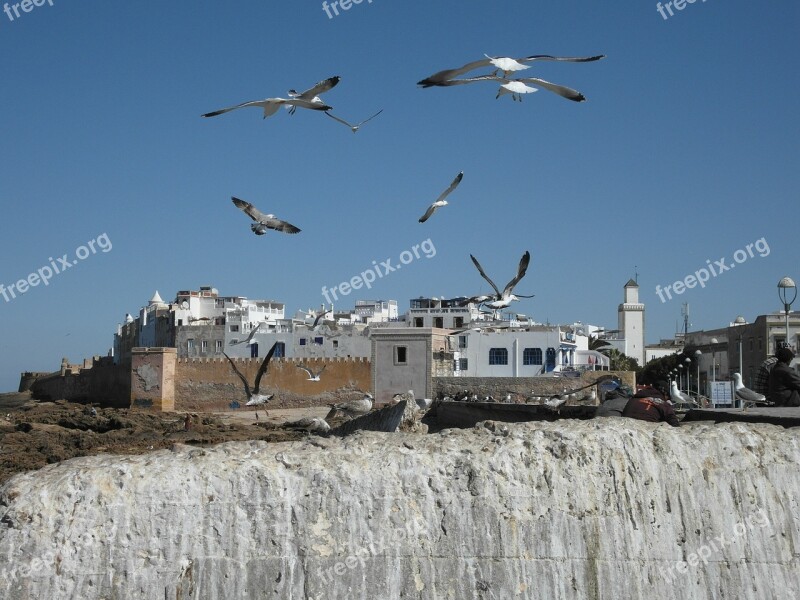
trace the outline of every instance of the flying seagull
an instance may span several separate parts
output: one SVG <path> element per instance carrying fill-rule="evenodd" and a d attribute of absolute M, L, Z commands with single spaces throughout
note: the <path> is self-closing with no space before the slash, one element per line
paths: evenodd
<path fill-rule="evenodd" d="M 305 101 L 315 105 L 325 106 L 319 95 L 328 91 L 337 85 L 340 80 L 340 76 L 334 76 L 319 82 L 309 89 L 299 93 L 295 89 L 291 89 L 287 92 L 291 99 Z M 295 114 L 296 106 L 289 107 L 289 114 Z M 323 110 L 329 110 L 329 107 Z"/>
<path fill-rule="evenodd" d="M 228 359 L 236 374 L 240 379 L 244 386 L 246 396 L 248 400 L 246 406 L 256 406 L 266 404 L 273 398 L 274 394 L 265 395 L 259 393 L 261 379 L 267 371 L 268 365 L 277 347 L 278 342 L 275 342 L 263 360 L 256 375 L 253 389 L 251 390 L 247 380 L 230 357 L 223 352 L 224 356 Z M 256 420 L 258 419 L 257 410 L 256 408 Z"/>
<path fill-rule="evenodd" d="M 420 223 L 424 223 L 427 219 L 431 217 L 437 209 L 448 204 L 445 199 L 460 183 L 463 177 L 463 170 L 454 179 L 448 188 L 439 196 L 435 202 L 430 205 L 424 215 L 419 220 Z"/>
<path fill-rule="evenodd" d="M 382 109 L 376 113 L 368 118 L 354 125 L 334 115 L 328 111 L 324 111 L 326 115 L 343 124 L 348 126 L 355 134 L 361 126 L 383 112 L 383 109 Z"/>
<path fill-rule="evenodd" d="M 568 87 L 552 83 L 542 79 L 533 77 L 512 79 L 490 75 L 483 75 L 474 77 L 444 81 L 438 85 L 443 87 L 479 82 L 493 82 L 501 84 L 497 94 L 496 99 L 507 94 L 512 94 L 512 99 L 521 101 L 521 95 L 537 92 L 537 88 L 530 86 L 537 85 L 569 100 L 583 103 L 586 99 L 584 95 L 578 91 Z"/>
<path fill-rule="evenodd" d="M 298 368 L 304 371 L 308 374 L 308 381 L 313 381 L 317 382 L 320 381 L 320 376 L 324 371 L 327 366 L 328 365 L 324 365 L 318 372 L 314 373 L 308 368 L 302 365 L 297 365 L 297 369 Z"/>
<path fill-rule="evenodd" d="M 744 411 L 749 407 L 755 406 L 758 404 L 763 404 L 767 401 L 765 396 L 745 387 L 742 382 L 742 376 L 738 373 L 734 373 L 733 376 L 735 384 L 735 392 L 736 398 L 740 400 L 742 404 L 742 410 Z"/>
<path fill-rule="evenodd" d="M 534 296 L 514 295 L 512 292 L 517 283 L 525 276 L 530 259 L 530 254 L 527 250 L 521 258 L 516 276 L 506 285 L 502 294 L 492 280 L 486 275 L 477 259 L 473 255 L 469 255 L 481 275 L 492 287 L 496 294 L 493 300 L 485 303 L 488 307 L 496 310 L 508 307 L 513 301 L 517 301 L 521 298 L 529 298 Z"/>
<path fill-rule="evenodd" d="M 256 327 L 252 329 L 246 339 L 239 341 L 232 341 L 231 344 L 232 345 L 244 344 L 249 345 L 253 344 L 255 342 L 252 342 L 254 336 L 263 323 L 264 322 L 259 322 Z"/>
<path fill-rule="evenodd" d="M 299 98 L 293 98 L 287 99 L 276 97 L 262 100 L 247 102 L 201 115 L 203 117 L 213 117 L 236 109 L 253 106 L 263 108 L 263 117 L 264 119 L 275 114 L 282 105 L 290 107 L 290 114 L 298 107 L 315 110 L 327 111 L 333 108 L 320 102 L 314 102 Z"/>
<path fill-rule="evenodd" d="M 315 332 L 320 322 L 325 316 L 326 315 L 331 313 L 333 311 L 329 310 L 318 314 L 313 322 L 312 329 Z"/>
<path fill-rule="evenodd" d="M 302 230 L 289 223 L 276 218 L 274 214 L 264 214 L 256 208 L 250 203 L 232 196 L 232 202 L 246 214 L 256 223 L 251 223 L 251 230 L 257 235 L 264 235 L 268 229 L 270 229 L 291 234 L 296 234 Z"/>
<path fill-rule="evenodd" d="M 492 75 L 496 75 L 500 70 L 505 78 L 517 71 L 529 68 L 525 63 L 540 61 L 579 62 L 592 62 L 605 58 L 605 55 L 586 57 L 558 57 L 547 55 L 536 55 L 515 59 L 504 57 L 490 57 L 486 55 L 485 59 L 471 62 L 459 68 L 440 71 L 418 82 L 420 86 L 424 88 L 436 86 L 450 85 L 450 81 L 462 74 L 479 68 L 492 66 L 496 68 Z"/>
<path fill-rule="evenodd" d="M 360 400 L 335 404 L 329 404 L 331 410 L 326 417 L 326 419 L 331 418 L 336 415 L 337 412 L 342 412 L 347 417 L 351 419 L 368 413 L 373 408 L 373 396 L 368 393 L 364 393 L 364 397 Z"/>

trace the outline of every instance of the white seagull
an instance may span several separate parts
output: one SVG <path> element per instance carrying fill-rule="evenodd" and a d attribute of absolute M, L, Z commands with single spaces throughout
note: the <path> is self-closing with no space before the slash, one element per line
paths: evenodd
<path fill-rule="evenodd" d="M 373 408 L 373 396 L 368 393 L 364 393 L 364 397 L 360 400 L 335 404 L 329 404 L 331 410 L 326 417 L 326 419 L 331 418 L 336 415 L 337 412 L 342 412 L 347 417 L 351 419 L 368 413 Z"/>
<path fill-rule="evenodd" d="M 345 125 L 351 129 L 353 133 L 356 133 L 361 126 L 383 112 L 383 109 L 382 109 L 376 113 L 368 118 L 354 125 L 334 115 L 328 111 L 325 111 L 325 114 L 335 120 Z"/>
<path fill-rule="evenodd" d="M 766 397 L 748 388 L 743 385 L 742 378 L 739 373 L 734 373 L 733 376 L 735 384 L 735 390 L 736 398 L 741 401 L 743 411 L 750 407 L 766 402 Z"/>
<path fill-rule="evenodd" d="M 254 336 L 263 323 L 264 322 L 259 322 L 250 332 L 246 339 L 239 341 L 232 341 L 230 345 L 237 345 L 242 344 L 251 345 L 255 342 L 252 341 Z"/>
<path fill-rule="evenodd" d="M 694 404 L 694 402 L 690 397 L 679 390 L 676 380 L 672 380 L 670 386 L 670 395 L 671 399 L 675 404 L 680 403 L 687 403 Z"/>
<path fill-rule="evenodd" d="M 248 400 L 245 406 L 257 406 L 266 404 L 273 398 L 274 394 L 265 395 L 259 393 L 261 379 L 267 371 L 268 365 L 277 347 L 277 342 L 275 342 L 263 360 L 256 375 L 253 389 L 250 388 L 247 380 L 230 357 L 223 351 L 223 355 L 228 359 L 236 374 L 240 379 L 244 386 L 246 396 Z M 256 420 L 258 420 L 257 409 L 256 410 Z"/>
<path fill-rule="evenodd" d="M 463 178 L 463 170 L 454 179 L 448 188 L 439 196 L 435 202 L 430 205 L 424 215 L 419 220 L 420 223 L 424 223 L 427 219 L 431 217 L 438 208 L 445 206 L 448 204 L 445 199 L 449 194 L 455 190 Z"/>
<path fill-rule="evenodd" d="M 547 55 L 534 55 L 515 59 L 507 57 L 491 57 L 485 54 L 486 58 L 468 63 L 460 68 L 444 70 L 436 73 L 418 82 L 423 88 L 450 85 L 450 81 L 462 74 L 479 68 L 493 66 L 496 70 L 491 74 L 496 75 L 500 70 L 506 78 L 514 72 L 530 68 L 526 63 L 538 61 L 579 62 L 592 62 L 605 58 L 605 55 L 586 57 L 558 57 Z"/>
<path fill-rule="evenodd" d="M 286 423 L 285 426 L 289 428 L 303 430 L 312 433 L 326 433 L 330 431 L 330 426 L 324 419 L 316 417 L 306 417 L 295 421 Z"/>
<path fill-rule="evenodd" d="M 299 228 L 285 221 L 278 219 L 272 214 L 264 214 L 248 202 L 232 196 L 232 202 L 255 222 L 251 224 L 251 230 L 257 235 L 264 235 L 268 229 L 274 230 L 290 234 L 295 234 L 301 231 Z"/>
<path fill-rule="evenodd" d="M 508 307 L 513 301 L 517 301 L 521 298 L 529 298 L 534 296 L 514 295 L 512 292 L 517 283 L 525 276 L 530 259 L 530 254 L 527 250 L 521 258 L 516 276 L 506 285 L 502 294 L 492 280 L 486 275 L 477 259 L 472 254 L 470 257 L 481 275 L 492 287 L 496 293 L 494 300 L 484 303 L 489 307 L 496 310 Z"/>
<path fill-rule="evenodd" d="M 290 108 L 290 114 L 298 107 L 314 110 L 327 111 L 333 107 L 321 103 L 317 103 L 299 98 L 293 98 L 287 99 L 276 97 L 262 100 L 246 102 L 235 106 L 225 108 L 201 115 L 203 117 L 213 117 L 236 109 L 253 106 L 263 108 L 263 117 L 264 119 L 275 114 L 281 106 L 286 106 Z"/>
<path fill-rule="evenodd" d="M 534 77 L 510 79 L 493 75 L 483 75 L 474 77 L 444 81 L 438 86 L 452 86 L 478 82 L 492 82 L 501 84 L 496 97 L 497 98 L 510 93 L 513 100 L 521 101 L 521 95 L 537 92 L 537 88 L 530 86 L 537 85 L 572 101 L 579 102 L 586 102 L 586 97 L 577 90 Z"/>
<path fill-rule="evenodd" d="M 324 365 L 318 372 L 314 373 L 308 368 L 302 365 L 297 365 L 297 369 L 298 368 L 304 371 L 308 374 L 308 381 L 313 381 L 317 382 L 320 381 L 320 377 L 328 365 Z"/>
<path fill-rule="evenodd" d="M 288 90 L 288 95 L 294 100 L 306 101 L 314 105 L 325 106 L 319 95 L 330 90 L 338 84 L 340 80 L 340 76 L 334 76 L 319 82 L 309 89 L 299 93 L 293 89 Z M 289 107 L 289 114 L 295 114 L 296 106 Z M 330 110 L 329 106 L 324 110 Z"/>

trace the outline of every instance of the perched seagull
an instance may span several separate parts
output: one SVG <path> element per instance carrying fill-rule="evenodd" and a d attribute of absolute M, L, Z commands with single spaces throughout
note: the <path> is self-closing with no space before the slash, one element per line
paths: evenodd
<path fill-rule="evenodd" d="M 225 108 L 201 115 L 203 117 L 213 117 L 236 109 L 253 106 L 263 108 L 263 117 L 264 119 L 275 114 L 281 106 L 289 106 L 291 114 L 297 107 L 315 110 L 326 111 L 333 107 L 321 103 L 317 103 L 299 98 L 293 98 L 287 99 L 276 97 L 262 100 L 246 102 L 235 106 Z"/>
<path fill-rule="evenodd" d="M 313 381 L 317 382 L 320 381 L 320 377 L 328 365 L 324 365 L 321 370 L 315 373 L 308 368 L 302 365 L 297 365 L 297 369 L 298 368 L 304 371 L 308 374 L 308 381 Z"/>
<path fill-rule="evenodd" d="M 338 412 L 342 412 L 347 417 L 351 419 L 368 413 L 373 408 L 373 397 L 370 393 L 365 393 L 364 397 L 360 400 L 336 404 L 329 404 L 331 410 L 326 417 L 326 419 L 331 418 Z"/>
<path fill-rule="evenodd" d="M 463 170 L 454 179 L 448 188 L 439 196 L 435 202 L 430 205 L 424 215 L 419 220 L 420 223 L 424 223 L 427 219 L 431 217 L 438 208 L 445 206 L 448 204 L 445 199 L 449 194 L 455 190 L 463 178 Z"/>
<path fill-rule="evenodd" d="M 738 373 L 734 373 L 733 376 L 735 384 L 735 397 L 741 401 L 743 411 L 750 407 L 765 403 L 767 397 L 743 386 L 741 375 Z"/>
<path fill-rule="evenodd" d="M 270 229 L 291 234 L 296 234 L 302 230 L 289 223 L 276 218 L 274 214 L 264 214 L 256 208 L 250 203 L 232 196 L 232 202 L 246 214 L 255 222 L 251 224 L 251 230 L 257 235 L 264 235 L 268 229 Z"/>
<path fill-rule="evenodd" d="M 472 254 L 470 257 L 481 275 L 492 287 L 495 290 L 496 294 L 493 300 L 484 304 L 489 307 L 496 310 L 508 307 L 513 301 L 517 301 L 521 298 L 529 298 L 534 296 L 516 295 L 512 294 L 513 289 L 517 284 L 525 275 L 530 259 L 530 254 L 527 250 L 523 255 L 519 263 L 517 275 L 507 284 L 502 293 L 499 290 L 492 280 L 486 275 L 477 259 Z"/>
<path fill-rule="evenodd" d="M 340 80 L 340 76 L 334 76 L 319 82 L 309 89 L 299 93 L 293 89 L 288 90 L 288 95 L 294 100 L 299 100 L 306 101 L 314 105 L 325 106 L 319 95 L 330 90 L 338 84 Z M 294 114 L 297 106 L 292 106 L 289 110 L 289 114 Z M 325 110 L 331 110 L 328 106 Z"/>
<path fill-rule="evenodd" d="M 433 399 L 424 398 L 426 399 L 416 399 L 416 403 L 419 409 L 423 410 L 427 410 L 431 407 L 433 403 Z"/>
<path fill-rule="evenodd" d="M 286 423 L 285 426 L 289 428 L 303 430 L 312 433 L 326 433 L 330 431 L 330 426 L 324 419 L 316 417 L 306 417 L 295 421 Z"/>
<path fill-rule="evenodd" d="M 391 405 L 395 405 L 403 401 L 415 402 L 415 396 L 413 390 L 408 390 L 407 392 L 395 394 L 390 402 Z"/>
<path fill-rule="evenodd" d="M 674 403 L 693 403 L 693 400 L 688 396 L 679 390 L 677 382 L 673 380 L 670 386 L 670 397 Z"/>
<path fill-rule="evenodd" d="M 376 113 L 368 118 L 354 125 L 334 115 L 328 111 L 325 111 L 325 114 L 335 120 L 347 126 L 355 133 L 356 133 L 361 126 L 383 112 L 383 109 L 382 109 Z"/>
<path fill-rule="evenodd" d="M 471 62 L 459 68 L 440 71 L 418 82 L 421 87 L 445 86 L 456 77 L 472 70 L 484 67 L 495 67 L 494 75 L 501 71 L 505 78 L 515 72 L 529 68 L 525 63 L 540 61 L 579 62 L 593 62 L 606 57 L 602 55 L 587 57 L 558 57 L 547 55 L 536 55 L 515 59 L 504 57 L 491 57 L 486 55 L 485 59 Z"/>
<path fill-rule="evenodd" d="M 556 409 L 566 403 L 567 399 L 559 395 L 556 395 L 543 402 L 543 404 L 548 407 L 552 409 Z"/>
<path fill-rule="evenodd" d="M 236 342 L 232 340 L 231 345 L 235 345 L 242 344 L 251 345 L 255 342 L 252 341 L 254 336 L 263 323 L 264 322 L 259 322 L 256 327 L 252 329 L 246 339 Z"/>
<path fill-rule="evenodd" d="M 246 396 L 248 400 L 245 406 L 257 406 L 266 404 L 273 398 L 274 394 L 265 395 L 259 393 L 261 379 L 267 371 L 268 365 L 279 343 L 275 342 L 263 360 L 256 375 L 253 389 L 251 390 L 246 379 L 236 366 L 232 359 L 223 351 L 224 356 L 228 359 L 235 372 L 242 382 L 244 386 Z M 257 410 L 256 408 L 256 420 L 258 419 Z"/>
<path fill-rule="evenodd" d="M 510 79 L 493 75 L 485 75 L 468 78 L 449 80 L 441 83 L 440 86 L 451 86 L 479 82 L 492 82 L 501 84 L 496 97 L 497 98 L 510 93 L 513 100 L 521 101 L 521 95 L 539 91 L 530 85 L 537 85 L 570 100 L 583 103 L 586 99 L 584 95 L 578 91 L 568 87 L 560 85 L 538 78 L 524 78 Z"/>

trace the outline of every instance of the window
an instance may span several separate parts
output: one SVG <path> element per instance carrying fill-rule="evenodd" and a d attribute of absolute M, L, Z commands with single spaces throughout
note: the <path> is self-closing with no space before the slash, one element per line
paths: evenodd
<path fill-rule="evenodd" d="M 459 349 L 466 349 L 468 346 L 467 340 L 468 340 L 467 336 L 458 336 L 458 345 Z"/>
<path fill-rule="evenodd" d="M 239 325 L 231 325 L 230 327 L 230 331 L 233 332 L 239 332 Z"/>
<path fill-rule="evenodd" d="M 208 341 L 206 340 L 202 340 L 201 343 L 201 351 L 205 353 L 206 352 L 208 351 Z"/>
<path fill-rule="evenodd" d="M 444 326 L 444 321 L 443 317 L 434 317 L 433 322 L 433 326 L 436 328 L 443 328 Z"/>
<path fill-rule="evenodd" d="M 177 326 L 182 326 L 183 324 L 183 319 L 178 319 Z"/>
<path fill-rule="evenodd" d="M 403 365 L 407 364 L 407 346 L 394 346 L 394 365 Z"/>
<path fill-rule="evenodd" d="M 285 343 L 283 342 L 276 342 L 275 346 L 275 351 L 273 355 L 273 358 L 281 358 L 285 356 Z"/>
<path fill-rule="evenodd" d="M 423 327 L 423 318 L 421 317 L 415 317 L 414 322 L 414 327 Z"/>
<path fill-rule="evenodd" d="M 323 345 L 324 341 L 323 337 L 315 337 L 314 339 L 314 343 L 317 345 Z"/>
<path fill-rule="evenodd" d="M 556 357 L 556 352 L 554 348 L 550 347 L 546 349 L 546 371 L 548 372 L 552 371 L 555 367 Z"/>
<path fill-rule="evenodd" d="M 300 346 L 305 346 L 306 344 L 306 338 L 300 338 L 299 343 Z"/>
<path fill-rule="evenodd" d="M 216 340 L 215 345 L 215 352 L 217 353 L 221 353 L 223 349 L 223 344 L 222 340 Z"/>
<path fill-rule="evenodd" d="M 259 355 L 258 343 L 254 343 L 250 345 L 251 358 L 257 358 Z"/>
<path fill-rule="evenodd" d="M 194 351 L 195 344 L 195 340 L 193 339 L 188 339 L 187 342 L 187 351 L 190 353 Z"/>
<path fill-rule="evenodd" d="M 468 368 L 468 358 L 462 358 L 454 360 L 454 370 L 459 371 L 466 371 Z"/>
<path fill-rule="evenodd" d="M 523 365 L 542 365 L 543 356 L 541 348 L 525 348 L 523 352 Z"/>
<path fill-rule="evenodd" d="M 464 317 L 454 317 L 453 322 L 453 328 L 458 329 L 463 328 L 464 323 L 463 318 Z"/>
<path fill-rule="evenodd" d="M 508 365 L 508 350 L 505 348 L 491 348 L 489 352 L 489 365 Z"/>
<path fill-rule="evenodd" d="M 333 347 L 334 349 L 338 349 L 339 344 L 338 340 L 333 340 Z"/>

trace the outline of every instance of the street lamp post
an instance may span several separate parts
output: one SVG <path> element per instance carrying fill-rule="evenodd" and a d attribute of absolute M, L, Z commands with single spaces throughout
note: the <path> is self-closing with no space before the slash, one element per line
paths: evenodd
<path fill-rule="evenodd" d="M 686 391 L 690 396 L 691 391 L 690 387 L 691 383 L 690 372 L 691 358 L 687 357 L 684 361 L 686 366 Z"/>
<path fill-rule="evenodd" d="M 715 382 L 716 371 L 715 354 L 715 350 L 716 350 L 715 346 L 718 342 L 717 338 L 712 338 L 710 341 L 712 345 L 712 382 Z"/>
<path fill-rule="evenodd" d="M 698 349 L 694 352 L 697 364 L 697 377 L 696 384 L 697 396 L 700 397 L 700 359 L 702 352 Z"/>
<path fill-rule="evenodd" d="M 678 364 L 677 369 L 678 367 L 678 389 L 680 390 L 682 386 L 682 378 L 683 368 L 684 368 L 683 364 Z"/>
<path fill-rule="evenodd" d="M 789 325 L 789 315 L 792 303 L 794 302 L 797 296 L 797 288 L 794 281 L 789 277 L 783 277 L 778 284 L 778 289 L 779 297 L 784 304 L 785 320 L 785 342 L 787 347 L 791 347 L 789 340 L 790 336 Z M 789 300 L 789 296 L 791 296 L 791 300 Z"/>

